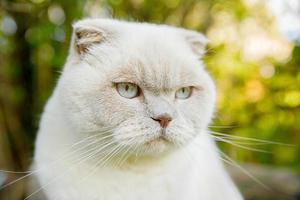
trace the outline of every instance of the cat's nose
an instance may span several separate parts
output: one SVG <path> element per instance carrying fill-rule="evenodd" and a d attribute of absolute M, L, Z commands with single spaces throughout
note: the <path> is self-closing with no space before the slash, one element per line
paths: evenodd
<path fill-rule="evenodd" d="M 160 115 L 156 117 L 153 118 L 152 116 L 153 121 L 154 120 L 160 123 L 160 125 L 162 128 L 166 128 L 172 119 L 173 118 L 169 115 L 165 114 L 164 115 Z"/>

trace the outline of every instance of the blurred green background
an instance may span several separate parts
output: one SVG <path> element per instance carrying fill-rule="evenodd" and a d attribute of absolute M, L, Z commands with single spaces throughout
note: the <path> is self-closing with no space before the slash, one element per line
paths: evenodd
<path fill-rule="evenodd" d="M 300 49 L 299 37 L 288 38 L 282 32 L 278 18 L 272 11 L 270 4 L 259 0 L 124 0 L 91 0 L 87 1 L 73 0 L 33 0 L 29 1 L 21 0 L 0 0 L 0 158 L 0 169 L 4 169 L 20 171 L 27 169 L 31 162 L 34 140 L 43 107 L 55 84 L 67 56 L 72 23 L 84 17 L 113 17 L 133 21 L 143 21 L 157 23 L 164 23 L 196 30 L 205 33 L 210 41 L 205 61 L 208 69 L 216 81 L 218 92 L 218 101 L 216 114 L 212 130 L 228 134 L 298 145 L 300 140 Z M 220 143 L 222 150 L 239 163 L 247 163 L 270 166 L 270 169 L 283 167 L 295 172 L 300 172 L 300 146 L 290 147 L 282 145 L 265 145 L 257 147 L 270 151 L 270 154 L 246 150 L 233 145 Z M 8 175 L 8 180 L 13 180 L 17 175 Z"/>

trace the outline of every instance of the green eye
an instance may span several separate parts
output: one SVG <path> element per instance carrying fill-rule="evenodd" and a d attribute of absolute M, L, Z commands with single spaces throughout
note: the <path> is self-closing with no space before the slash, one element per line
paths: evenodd
<path fill-rule="evenodd" d="M 120 83 L 117 83 L 116 85 L 116 89 L 120 95 L 121 96 L 125 98 L 126 98 L 130 99 L 138 96 L 139 94 L 139 88 L 136 84 L 124 82 Z"/>
<path fill-rule="evenodd" d="M 190 97 L 192 92 L 192 87 L 184 87 L 179 89 L 178 89 L 175 94 L 175 97 L 178 99 L 186 99 Z"/>

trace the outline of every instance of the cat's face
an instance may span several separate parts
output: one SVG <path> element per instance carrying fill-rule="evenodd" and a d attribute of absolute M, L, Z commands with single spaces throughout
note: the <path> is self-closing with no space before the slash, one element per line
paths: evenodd
<path fill-rule="evenodd" d="M 120 22 L 109 20 L 86 20 L 75 24 L 75 33 L 73 39 L 74 46 L 71 45 L 71 51 L 62 76 L 60 80 L 58 89 L 66 118 L 75 135 L 81 138 L 96 135 L 106 139 L 99 143 L 94 143 L 100 146 L 107 145 L 107 149 L 119 147 L 124 151 L 139 154 L 158 154 L 185 145 L 192 140 L 206 128 L 211 119 L 215 100 L 215 89 L 212 81 L 199 60 L 199 56 L 203 51 L 204 46 L 203 36 L 193 32 L 164 26 Z"/>

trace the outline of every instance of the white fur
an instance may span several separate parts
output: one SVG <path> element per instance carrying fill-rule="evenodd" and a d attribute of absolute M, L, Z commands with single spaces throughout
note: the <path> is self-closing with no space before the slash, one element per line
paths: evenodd
<path fill-rule="evenodd" d="M 238 200 L 242 198 L 224 169 L 214 142 L 206 131 L 212 117 L 215 99 L 215 87 L 199 58 L 203 54 L 206 41 L 204 36 L 195 32 L 167 26 L 142 23 L 132 23 L 101 19 L 87 19 L 76 23 L 70 49 L 70 53 L 57 86 L 44 111 L 40 125 L 36 146 L 34 165 L 38 172 L 37 177 L 48 199 L 69 200 L 93 199 L 98 200 L 197 200 Z M 131 82 L 137 84 L 143 93 L 137 98 L 127 99 L 117 94 L 113 82 Z M 163 134 L 164 140 L 160 140 L 162 133 L 159 124 L 151 118 L 166 113 L 173 118 Z M 183 100 L 173 98 L 176 90 L 190 85 L 195 88 L 190 98 Z M 118 146 L 122 145 L 122 149 L 109 158 L 110 153 Z M 81 159 L 87 152 L 97 152 L 84 160 Z M 87 38 L 76 38 L 77 31 L 85 31 L 80 34 Z M 88 34 L 91 29 L 94 34 Z"/>

